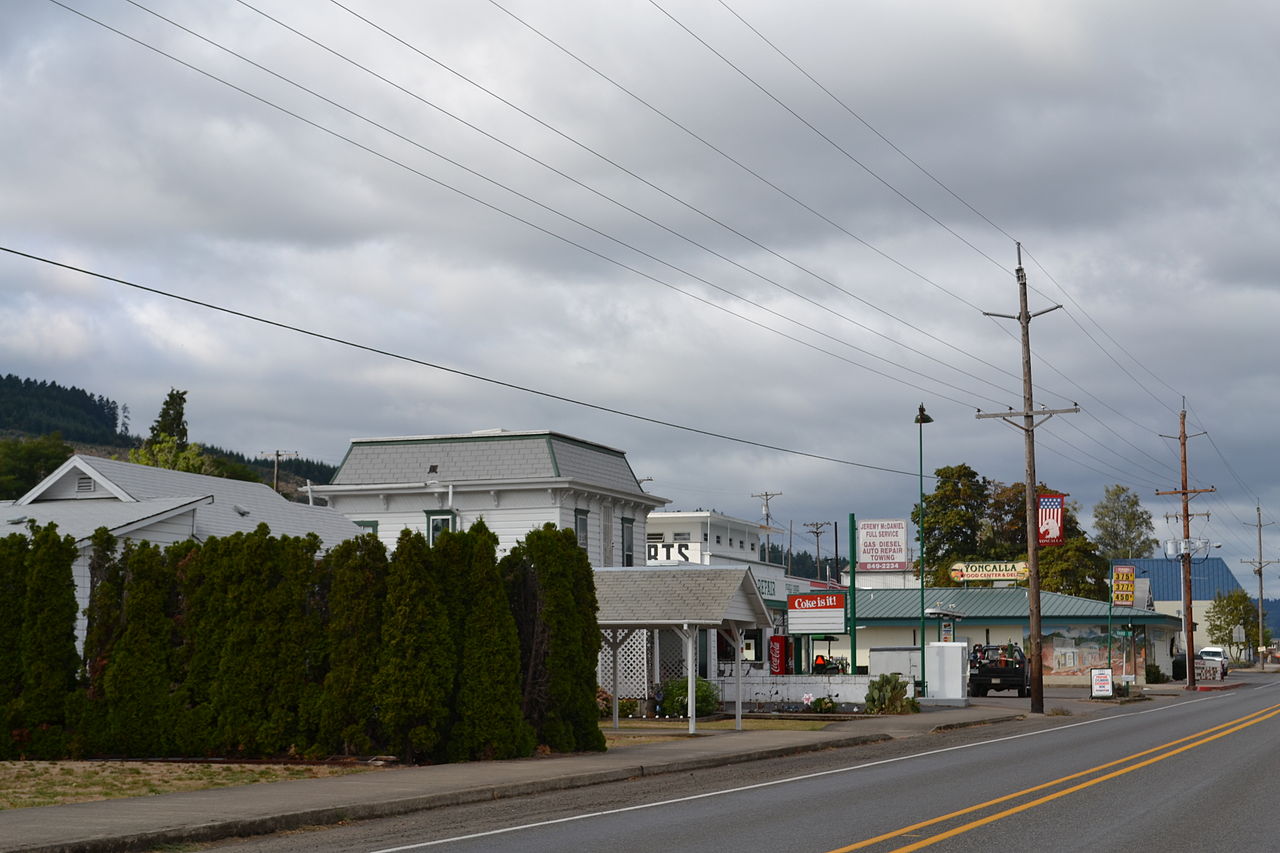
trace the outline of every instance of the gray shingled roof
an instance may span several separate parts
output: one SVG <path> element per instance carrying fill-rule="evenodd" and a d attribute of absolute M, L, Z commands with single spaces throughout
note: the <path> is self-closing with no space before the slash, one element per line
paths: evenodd
<path fill-rule="evenodd" d="M 331 485 L 365 485 L 438 482 L 456 484 L 472 481 L 514 481 L 570 479 L 619 492 L 644 494 L 623 452 L 608 447 L 548 431 L 500 432 L 461 435 L 354 439 Z"/>
<path fill-rule="evenodd" d="M 24 514 L 42 524 L 56 520 L 60 531 L 82 540 L 102 525 L 112 529 L 135 526 L 138 522 L 165 513 L 187 503 L 197 503 L 195 535 L 200 539 L 252 530 L 264 522 L 275 535 L 303 536 L 315 532 L 328 548 L 363 532 L 361 528 L 332 509 L 287 501 L 268 485 L 163 469 L 99 457 L 75 455 L 61 469 L 22 498 L 6 512 L 6 518 Z M 113 484 L 134 501 L 113 498 L 42 500 L 41 489 L 68 474 L 72 468 L 101 482 Z"/>
<path fill-rule="evenodd" d="M 732 608 L 746 606 L 755 614 L 754 625 L 770 625 L 770 616 L 747 568 L 604 568 L 594 572 L 597 599 L 599 606 L 598 621 L 602 627 L 649 626 L 680 624 L 710 626 L 724 624 Z"/>
<path fill-rule="evenodd" d="M 1018 621 L 1029 619 L 1028 590 L 1022 587 L 992 588 L 944 588 L 925 588 L 924 603 L 926 608 L 942 605 L 960 612 L 965 620 Z M 859 624 L 881 621 L 889 622 L 918 620 L 920 615 L 920 589 L 858 589 L 856 599 L 856 618 Z M 1041 620 L 1075 621 L 1108 619 L 1108 602 L 1043 591 L 1041 595 Z M 1177 618 L 1138 608 L 1116 607 L 1112 612 L 1113 619 L 1143 623 L 1177 622 Z"/>

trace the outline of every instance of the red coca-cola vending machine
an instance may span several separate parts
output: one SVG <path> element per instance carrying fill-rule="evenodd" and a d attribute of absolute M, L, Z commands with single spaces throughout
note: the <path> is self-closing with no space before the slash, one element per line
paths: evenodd
<path fill-rule="evenodd" d="M 787 637 L 782 635 L 774 635 L 769 638 L 769 667 L 770 675 L 785 675 L 788 661 Z"/>

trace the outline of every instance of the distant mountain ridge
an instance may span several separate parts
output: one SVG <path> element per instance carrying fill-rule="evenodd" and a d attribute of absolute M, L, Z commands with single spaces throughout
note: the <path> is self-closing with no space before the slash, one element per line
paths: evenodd
<path fill-rule="evenodd" d="M 30 379 L 7 374 L 0 379 L 0 435 L 39 436 L 57 433 L 80 452 L 125 457 L 128 450 L 141 445 L 143 438 L 129 433 L 129 409 L 111 399 L 74 386 L 66 387 L 50 381 Z M 280 482 L 299 488 L 307 482 L 327 484 L 336 471 L 336 466 L 310 459 L 283 457 L 279 460 Z M 248 456 L 240 452 L 200 443 L 207 454 L 249 467 L 263 482 L 271 483 L 276 460 Z"/>

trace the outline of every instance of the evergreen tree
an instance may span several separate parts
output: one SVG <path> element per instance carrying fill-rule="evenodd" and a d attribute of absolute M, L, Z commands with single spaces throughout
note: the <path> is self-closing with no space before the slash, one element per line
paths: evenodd
<path fill-rule="evenodd" d="M 263 677 L 269 685 L 264 700 L 265 716 L 256 734 L 260 752 L 270 755 L 305 751 L 317 739 L 326 660 L 324 624 L 309 594 L 317 579 L 320 539 L 313 534 L 304 537 L 280 537 L 274 540 L 277 570 L 273 574 L 264 620 L 258 623 L 256 642 L 258 654 L 267 667 Z M 266 526 L 262 524 L 254 534 L 270 537 Z"/>
<path fill-rule="evenodd" d="M 0 760 L 17 758 L 17 750 L 11 739 L 11 732 L 21 727 L 16 705 L 22 691 L 23 675 L 23 659 L 20 655 L 26 582 L 26 564 L 29 545 L 29 539 L 18 532 L 0 538 L 0 613 L 8 614 L 0 622 L 0 649 L 8 650 L 0 656 Z"/>
<path fill-rule="evenodd" d="M 171 388 L 154 423 L 152 424 L 147 444 L 155 443 L 163 436 L 168 436 L 176 442 L 178 451 L 186 450 L 188 442 L 188 427 L 185 415 L 185 405 L 187 392 Z"/>
<path fill-rule="evenodd" d="M 573 531 L 559 530 L 552 523 L 532 532 L 502 561 L 502 573 L 505 578 L 520 641 L 524 716 L 534 728 L 537 741 L 559 752 L 605 749 L 604 738 L 599 729 L 596 696 L 598 659 L 601 642 L 596 615 L 598 611 L 591 566 Z"/>
<path fill-rule="evenodd" d="M 0 439 L 0 500 L 19 498 L 55 470 L 74 454 L 73 448 L 62 440 L 61 435 L 56 433 L 32 439 Z"/>
<path fill-rule="evenodd" d="M 59 536 L 55 524 L 42 527 L 31 526 L 31 541 L 26 560 L 25 593 L 19 649 L 23 670 L 23 691 L 20 699 L 22 720 L 30 738 L 25 754 L 37 758 L 61 758 L 65 752 L 64 724 L 67 701 L 75 685 L 78 662 L 75 632 L 77 609 L 72 566 L 78 552 L 71 536 Z"/>
<path fill-rule="evenodd" d="M 172 754 L 175 723 L 170 689 L 172 682 L 172 651 L 170 622 L 167 606 L 172 586 L 172 578 L 160 549 L 151 543 L 130 543 L 124 546 L 120 559 L 125 581 L 122 629 L 104 669 L 101 682 L 107 706 L 108 753 L 130 757 L 160 757 Z"/>
<path fill-rule="evenodd" d="M 89 563 L 90 593 L 87 611 L 87 627 L 83 655 L 83 673 L 86 686 L 84 710 L 77 731 L 78 751 L 88 754 L 105 754 L 111 746 L 104 679 L 105 671 L 123 627 L 124 574 L 116 552 L 117 541 L 106 528 L 99 528 L 93 535 Z"/>
<path fill-rule="evenodd" d="M 209 688 L 209 712 L 212 717 L 215 747 L 220 754 L 260 755 L 264 745 L 260 742 L 261 726 L 267 716 L 268 696 L 274 689 L 274 660 L 258 642 L 265 630 L 278 628 L 280 614 L 273 611 L 274 598 L 271 594 L 279 575 L 278 548 L 263 524 L 252 533 L 236 533 L 227 538 L 217 555 L 218 562 L 211 573 L 213 585 L 206 591 L 211 598 L 223 597 L 222 615 L 228 622 L 218 638 L 216 670 Z"/>
<path fill-rule="evenodd" d="M 402 530 L 388 570 L 379 670 L 375 682 L 375 695 L 389 749 L 406 762 L 422 762 L 444 757 L 444 740 L 449 727 L 455 678 L 456 645 L 441 591 L 439 556 L 430 548 L 422 532 Z"/>
<path fill-rule="evenodd" d="M 386 593 L 387 567 L 386 549 L 375 534 L 369 533 L 338 544 L 323 560 L 330 582 L 327 628 L 328 670 L 324 680 L 319 740 L 328 752 L 369 755 L 373 752 L 377 734 L 377 716 L 374 685 L 379 666 L 378 650 L 382 634 L 383 600 Z"/>
<path fill-rule="evenodd" d="M 515 624 L 497 568 L 495 556 L 496 537 L 478 520 L 467 533 L 443 533 L 440 539 L 459 538 L 466 543 L 470 584 L 467 591 L 470 604 L 463 622 L 461 665 L 455 710 L 455 722 L 449 736 L 448 753 L 451 760 L 502 759 L 526 756 L 533 751 L 534 733 L 521 712 L 520 675 L 520 650 Z"/>
<path fill-rule="evenodd" d="M 219 689 L 218 678 L 223 647 L 231 625 L 237 617 L 228 594 L 228 573 L 236 547 L 231 537 L 214 537 L 199 545 L 191 542 L 171 546 L 166 552 L 178 586 L 177 612 L 175 618 L 179 646 L 175 665 L 177 682 L 176 697 L 181 722 L 176 733 L 177 750 L 181 755 L 198 756 L 219 754 L 220 746 L 215 724 L 217 719 L 212 697 Z"/>

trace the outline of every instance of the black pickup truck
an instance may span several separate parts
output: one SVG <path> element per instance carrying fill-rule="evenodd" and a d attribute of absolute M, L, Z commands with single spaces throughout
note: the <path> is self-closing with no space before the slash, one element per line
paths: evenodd
<path fill-rule="evenodd" d="M 1030 667 L 1022 649 L 1015 644 L 1001 645 L 976 645 L 971 652 L 969 659 L 969 697 L 985 697 L 990 690 L 1016 690 L 1019 697 L 1030 696 Z"/>

